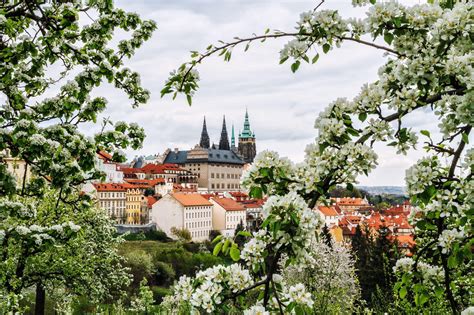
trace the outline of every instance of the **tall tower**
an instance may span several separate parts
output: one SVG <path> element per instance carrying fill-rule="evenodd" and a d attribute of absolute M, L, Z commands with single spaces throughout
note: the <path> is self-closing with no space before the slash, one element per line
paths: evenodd
<path fill-rule="evenodd" d="M 250 125 L 248 116 L 248 112 L 246 109 L 244 124 L 244 129 L 239 135 L 238 152 L 243 158 L 246 163 L 252 163 L 256 155 L 256 142 L 255 133 L 251 132 Z"/>
<path fill-rule="evenodd" d="M 204 116 L 203 126 L 201 134 L 200 143 L 200 147 L 208 149 L 209 147 L 210 149 L 210 139 L 207 131 L 206 120 Z"/>
<path fill-rule="evenodd" d="M 235 138 L 234 125 L 232 124 L 231 142 L 231 150 L 233 151 L 237 151 L 236 149 L 235 142 Z"/>
<path fill-rule="evenodd" d="M 222 150 L 230 150 L 229 141 L 229 140 L 226 127 L 225 116 L 224 116 L 223 120 L 223 124 L 221 134 L 219 145 L 219 149 Z"/>

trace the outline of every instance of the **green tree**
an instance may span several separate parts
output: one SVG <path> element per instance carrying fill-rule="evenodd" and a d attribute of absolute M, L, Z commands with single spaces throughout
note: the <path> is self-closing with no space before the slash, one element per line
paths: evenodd
<path fill-rule="evenodd" d="M 1 241 L 0 253 L 2 257 L 0 284 L 2 296 L 0 300 L 0 309 L 6 309 L 12 296 L 19 296 L 30 287 L 36 287 L 36 313 L 43 313 L 46 299 L 46 292 L 67 290 L 68 294 L 78 297 L 86 294 L 91 302 L 106 301 L 113 298 L 120 298 L 120 289 L 130 282 L 127 270 L 123 266 L 122 258 L 116 253 L 115 249 L 119 241 L 114 235 L 115 231 L 113 224 L 102 211 L 88 206 L 72 206 L 68 203 L 76 201 L 70 197 L 65 199 L 66 203 L 57 202 L 58 194 L 51 190 L 46 192 L 42 199 L 23 197 L 16 197 L 4 207 L 7 201 L 0 199 L 0 209 L 16 209 L 9 212 L 0 212 L 0 230 L 5 231 Z"/>
<path fill-rule="evenodd" d="M 333 238 L 326 224 L 325 223 L 321 230 L 321 235 L 320 233 L 323 242 L 330 248 L 332 248 L 333 244 Z"/>
<path fill-rule="evenodd" d="M 121 288 L 123 281 L 122 276 L 104 286 L 95 272 L 104 272 L 103 277 L 109 279 L 105 264 L 96 270 L 94 260 L 110 264 L 109 274 L 114 276 L 114 267 L 118 271 L 122 270 L 116 263 L 110 223 L 105 219 L 91 217 L 80 225 L 73 220 L 82 218 L 77 213 L 89 213 L 92 206 L 89 196 L 79 193 L 79 187 L 88 180 L 104 178 L 104 174 L 96 170 L 96 154 L 100 149 L 112 153 L 114 161 L 124 161 L 122 150 L 128 147 L 139 149 L 144 138 L 143 129 L 136 124 L 103 120 L 102 130 L 91 138 L 80 133 L 84 124 L 95 123 L 107 105 L 106 98 L 91 95 L 94 89 L 106 81 L 127 94 L 134 107 L 147 101 L 149 93 L 140 86 L 139 75 L 123 65 L 150 36 L 156 28 L 155 22 L 141 20 L 138 15 L 115 8 L 112 1 L 102 0 L 84 1 L 24 1 L 4 2 L 0 4 L 0 132 L 0 152 L 24 161 L 33 174 L 31 182 L 26 181 L 26 170 L 22 178 L 16 179 L 9 173 L 4 165 L 0 165 L 0 239 L 3 257 L 0 270 L 0 284 L 1 308 L 15 312 L 17 298 L 27 286 L 36 284 L 38 288 L 37 314 L 43 313 L 44 288 L 56 283 L 67 284 L 68 289 L 100 297 L 107 296 L 111 287 Z M 69 249 L 76 245 L 81 256 L 81 246 L 92 249 L 88 257 L 77 256 L 77 275 L 72 272 L 77 254 Z M 58 209 L 68 209 L 71 225 L 54 215 Z M 52 214 L 37 211 L 36 207 L 44 199 L 50 200 L 48 207 Z M 49 247 L 61 249 L 46 260 Z M 55 200 L 45 193 L 45 186 L 54 191 Z M 50 272 L 43 272 L 42 267 L 58 268 Z M 64 262 L 70 268 L 59 269 Z M 118 45 L 111 44 L 112 40 L 119 40 Z M 63 233 L 52 229 L 62 227 Z M 84 261 L 89 261 L 91 268 L 87 267 Z M 121 33 L 121 39 L 113 35 Z M 82 228 L 76 233 L 76 225 Z M 83 282 L 90 290 L 84 290 Z"/>

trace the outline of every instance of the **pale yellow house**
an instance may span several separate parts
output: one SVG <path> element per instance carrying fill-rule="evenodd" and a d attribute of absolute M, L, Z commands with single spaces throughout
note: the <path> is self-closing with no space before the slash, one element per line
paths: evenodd
<path fill-rule="evenodd" d="M 247 214 L 245 207 L 241 204 L 230 198 L 222 197 L 216 197 L 209 200 L 213 203 L 213 229 L 220 231 L 222 235 L 231 237 L 234 236 L 235 231 L 239 223 L 242 223 L 244 228 L 247 226 L 246 220 Z"/>
<path fill-rule="evenodd" d="M 129 184 L 121 184 L 126 190 L 125 195 L 126 199 L 125 202 L 126 224 L 132 224 L 136 225 L 141 224 L 141 215 L 142 205 L 144 197 L 140 188 L 135 185 Z"/>

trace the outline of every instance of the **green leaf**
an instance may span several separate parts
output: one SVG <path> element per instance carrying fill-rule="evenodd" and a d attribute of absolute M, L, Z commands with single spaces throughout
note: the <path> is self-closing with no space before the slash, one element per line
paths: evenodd
<path fill-rule="evenodd" d="M 223 243 L 221 242 L 219 243 L 215 246 L 213 251 L 213 255 L 216 256 L 218 255 L 223 245 Z"/>
<path fill-rule="evenodd" d="M 287 61 L 289 57 L 288 56 L 281 59 L 280 60 L 279 64 L 282 64 Z"/>
<path fill-rule="evenodd" d="M 462 140 L 465 144 L 469 144 L 469 139 L 468 134 L 464 133 L 462 133 Z"/>
<path fill-rule="evenodd" d="M 239 261 L 240 259 L 240 250 L 236 247 L 238 246 L 232 246 L 232 248 L 230 250 L 230 254 L 231 258 L 235 261 Z"/>
<path fill-rule="evenodd" d="M 298 60 L 296 60 L 291 66 L 291 70 L 294 74 L 297 71 L 300 65 L 300 61 Z"/>
<path fill-rule="evenodd" d="M 438 287 L 435 288 L 435 293 L 436 297 L 441 298 L 442 298 L 444 293 L 444 289 L 443 288 L 438 286 Z"/>
<path fill-rule="evenodd" d="M 239 231 L 237 234 L 238 236 L 251 237 L 252 235 L 250 232 L 246 231 Z"/>
<path fill-rule="evenodd" d="M 187 101 L 190 107 L 192 104 L 192 99 L 191 95 L 187 95 L 187 97 L 186 95 Z"/>
<path fill-rule="evenodd" d="M 327 43 L 326 42 L 323 46 L 323 52 L 326 53 L 330 50 L 331 46 Z"/>
<path fill-rule="evenodd" d="M 384 38 L 385 42 L 387 42 L 390 46 L 394 38 L 394 35 L 390 33 L 386 32 L 385 31 Z"/>
<path fill-rule="evenodd" d="M 370 1 L 371 4 L 375 4 L 376 2 L 376 0 L 370 0 Z"/>
<path fill-rule="evenodd" d="M 365 121 L 367 117 L 367 113 L 365 112 L 361 113 L 358 115 L 358 117 L 361 122 Z"/>
<path fill-rule="evenodd" d="M 316 63 L 318 60 L 320 55 L 319 54 L 318 52 L 312 59 L 312 64 Z"/>
<path fill-rule="evenodd" d="M 218 242 L 223 239 L 223 235 L 219 235 L 215 237 L 212 241 L 213 244 Z"/>
<path fill-rule="evenodd" d="M 222 251 L 225 255 L 227 252 L 227 250 L 231 243 L 232 242 L 228 239 L 226 239 L 222 248 Z"/>
<path fill-rule="evenodd" d="M 401 299 L 404 299 L 407 294 L 407 290 L 406 287 L 402 287 L 399 292 L 399 295 Z"/>
<path fill-rule="evenodd" d="M 427 136 L 425 137 L 430 137 L 430 132 L 427 130 L 421 130 L 420 132 L 421 134 Z"/>

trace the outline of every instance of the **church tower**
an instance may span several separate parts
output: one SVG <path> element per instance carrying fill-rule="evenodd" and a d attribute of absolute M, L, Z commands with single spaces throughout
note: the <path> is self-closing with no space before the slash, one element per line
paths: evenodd
<path fill-rule="evenodd" d="M 243 131 L 239 135 L 238 152 L 243 158 L 246 163 L 252 163 L 256 155 L 256 141 L 255 134 L 251 131 L 250 126 L 247 109 L 245 115 L 244 127 Z"/>
<path fill-rule="evenodd" d="M 202 130 L 200 141 L 200 147 L 207 149 L 211 148 L 210 147 L 210 139 L 207 131 L 206 120 L 204 116 L 204 118 Z"/>
<path fill-rule="evenodd" d="M 237 149 L 235 143 L 235 137 L 234 126 L 232 123 L 231 143 L 231 150 L 235 152 L 237 152 Z"/>
<path fill-rule="evenodd" d="M 219 149 L 222 150 L 230 150 L 228 134 L 227 133 L 226 123 L 225 120 L 225 115 L 223 119 L 223 124 L 221 134 L 219 145 Z"/>

